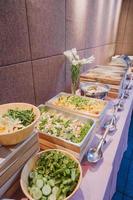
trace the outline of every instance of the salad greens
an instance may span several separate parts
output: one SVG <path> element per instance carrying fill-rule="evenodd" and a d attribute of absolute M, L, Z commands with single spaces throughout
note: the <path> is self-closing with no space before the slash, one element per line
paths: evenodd
<path fill-rule="evenodd" d="M 56 101 L 53 101 L 53 104 L 57 106 L 63 107 L 68 109 L 81 111 L 90 113 L 94 114 L 98 114 L 97 115 L 101 112 L 102 112 L 105 106 L 106 102 L 98 99 L 94 99 L 86 97 L 84 97 L 76 95 L 60 95 L 62 96 L 58 96 L 60 97 L 54 100 Z"/>
<path fill-rule="evenodd" d="M 37 126 L 37 130 L 38 129 L 42 132 L 58 137 L 60 137 L 66 140 L 68 140 L 75 143 L 80 143 L 84 138 L 92 126 L 93 122 L 90 120 L 89 120 L 86 122 L 81 122 L 81 121 L 77 119 L 73 120 L 72 118 L 69 118 L 60 113 L 55 112 L 57 111 L 52 110 L 48 110 L 44 108 L 42 108 L 41 111 L 41 117 L 39 122 Z"/>
<path fill-rule="evenodd" d="M 66 98 L 68 102 L 69 103 L 79 108 L 80 109 L 82 109 L 83 106 L 88 104 L 92 103 L 92 100 L 84 98 L 82 98 L 79 96 L 70 96 L 66 97 Z M 60 98 L 59 100 L 61 100 Z"/>
<path fill-rule="evenodd" d="M 15 119 L 19 119 L 20 120 L 22 125 L 25 126 L 27 126 L 31 124 L 34 120 L 35 116 L 33 110 L 34 109 L 26 110 L 11 109 L 10 108 L 5 116 L 9 117 L 15 120 Z"/>
<path fill-rule="evenodd" d="M 9 109 L 4 115 L 0 115 L 0 133 L 3 134 L 11 133 L 15 131 L 17 131 L 24 128 L 29 125 L 34 121 L 35 117 L 33 110 L 34 109 L 20 110 L 18 108 L 16 109 Z"/>
<path fill-rule="evenodd" d="M 79 179 L 80 173 L 78 166 L 78 163 L 63 153 L 59 151 L 53 150 L 51 151 L 43 152 L 37 162 L 34 170 L 30 172 L 28 179 L 28 190 L 31 196 L 36 200 L 62 200 L 64 199 L 71 194 L 77 185 Z"/>

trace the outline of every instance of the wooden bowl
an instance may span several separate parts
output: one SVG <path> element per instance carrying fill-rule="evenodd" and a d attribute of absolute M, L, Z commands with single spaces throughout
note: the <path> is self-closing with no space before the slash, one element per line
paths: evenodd
<path fill-rule="evenodd" d="M 55 149 L 48 149 L 43 151 L 42 151 L 37 154 L 30 159 L 26 164 L 23 169 L 21 175 L 20 183 L 22 190 L 26 197 L 30 200 L 34 200 L 29 193 L 27 188 L 28 186 L 28 177 L 30 172 L 35 168 L 35 164 L 36 162 L 39 158 L 42 153 L 50 151 L 56 151 L 61 152 L 66 155 L 68 156 L 77 163 L 78 163 L 78 166 L 80 173 L 79 179 L 77 185 L 74 190 L 69 196 L 62 200 L 67 200 L 73 196 L 75 194 L 79 187 L 81 182 L 82 176 L 82 169 L 80 164 L 78 160 L 71 154 L 63 150 Z"/>
<path fill-rule="evenodd" d="M 23 103 L 10 103 L 6 104 L 0 105 L 0 114 L 2 115 L 6 113 L 9 109 L 21 109 L 23 110 L 30 109 L 32 108 L 35 115 L 35 118 L 33 122 L 29 125 L 17 131 L 16 131 L 9 133 L 1 133 L 0 136 L 0 144 L 5 145 L 14 145 L 19 143 L 26 139 L 31 133 L 32 135 L 32 133 L 34 129 L 34 127 L 36 123 L 39 119 L 40 115 L 40 113 L 39 109 L 35 106 L 31 104 Z"/>

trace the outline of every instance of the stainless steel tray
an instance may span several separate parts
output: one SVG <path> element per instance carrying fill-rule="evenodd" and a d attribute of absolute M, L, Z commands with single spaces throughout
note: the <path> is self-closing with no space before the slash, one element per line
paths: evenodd
<path fill-rule="evenodd" d="M 64 96 L 68 96 L 73 95 L 68 93 L 62 92 L 60 93 L 54 97 L 50 99 L 50 100 L 46 102 L 46 105 L 56 109 L 67 111 L 67 112 L 79 114 L 83 116 L 85 115 L 86 116 L 99 119 L 100 120 L 103 116 L 108 108 L 108 106 L 109 102 L 104 100 L 99 99 L 95 99 L 96 101 L 100 101 L 105 103 L 105 107 L 104 108 L 101 112 L 100 114 L 94 114 L 87 111 L 76 110 L 68 108 L 64 106 L 58 106 L 53 103 L 57 100 L 57 99 L 63 95 Z M 82 96 L 82 98 L 88 98 L 94 100 L 94 98 L 86 97 Z"/>
<path fill-rule="evenodd" d="M 53 108 L 49 106 L 43 105 L 38 106 L 41 107 L 45 107 L 49 110 L 53 110 L 54 112 L 63 114 L 66 117 L 71 119 L 75 119 L 73 120 L 77 119 L 84 123 L 88 123 L 86 122 L 91 121 L 93 123 L 91 128 L 90 128 L 88 132 L 84 138 L 80 143 L 74 143 L 70 141 L 66 140 L 63 138 L 51 135 L 41 131 L 37 129 L 38 132 L 47 136 L 50 138 L 54 138 L 58 140 L 56 140 L 57 144 L 59 140 L 60 141 L 67 143 L 65 144 L 70 144 L 78 147 L 82 149 L 86 143 L 88 143 L 89 140 L 92 136 L 93 130 L 96 126 L 96 122 L 98 122 L 94 119 L 83 116 L 82 116 L 75 114 L 70 113 L 65 111 L 61 111 L 57 109 Z"/>
<path fill-rule="evenodd" d="M 91 98 L 104 99 L 107 95 L 110 89 L 110 87 L 106 84 L 104 84 L 96 82 L 95 83 L 93 82 L 80 82 L 80 85 L 81 95 L 91 97 Z M 102 91 L 93 91 L 93 93 L 90 89 L 90 91 L 86 89 L 93 86 L 98 86 L 102 88 Z"/>
<path fill-rule="evenodd" d="M 117 66 L 111 65 L 107 64 L 109 65 L 97 65 L 93 68 L 96 69 L 94 68 L 99 69 L 104 69 L 108 71 L 112 71 L 111 72 L 117 73 L 121 72 L 126 73 L 127 69 L 125 68 L 124 68 Z"/>

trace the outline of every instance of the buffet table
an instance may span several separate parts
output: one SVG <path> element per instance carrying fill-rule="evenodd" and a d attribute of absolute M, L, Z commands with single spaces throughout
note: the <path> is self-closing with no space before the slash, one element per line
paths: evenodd
<path fill-rule="evenodd" d="M 125 101 L 124 107 L 124 111 L 118 113 L 117 131 L 116 131 L 114 135 L 112 135 L 108 136 L 104 151 L 104 159 L 100 162 L 99 163 L 94 165 L 88 164 L 86 158 L 82 161 L 83 173 L 83 179 L 80 188 L 72 199 L 73 200 L 111 200 L 116 188 L 117 175 L 123 155 L 123 154 L 127 147 L 128 133 L 133 107 L 133 90 L 131 90 L 130 93 L 130 97 L 126 100 Z M 92 146 L 96 143 L 98 134 L 97 136 L 94 139 Z"/>
<path fill-rule="evenodd" d="M 104 159 L 102 160 L 97 164 L 89 164 L 86 159 L 86 155 L 84 158 L 81 164 L 82 164 L 83 174 L 83 179 L 81 185 L 79 189 L 76 193 L 71 199 L 72 200 L 111 200 L 116 188 L 117 175 L 123 155 L 123 154 L 127 147 L 128 133 L 133 107 L 133 89 L 131 90 L 130 91 L 130 96 L 129 98 L 125 100 L 124 109 L 124 111 L 118 113 L 117 131 L 113 134 L 108 135 L 106 141 L 106 143 L 104 147 L 104 153 L 103 155 Z M 101 135 L 100 131 L 98 131 L 94 138 L 92 144 L 90 145 L 94 146 L 98 141 L 98 138 L 102 136 Z M 19 200 L 25 196 L 20 191 L 21 195 L 17 190 L 16 194 L 12 198 Z M 111 110 L 109 110 L 107 114 L 106 119 L 111 115 Z M 114 101 L 110 104 L 113 105 Z"/>

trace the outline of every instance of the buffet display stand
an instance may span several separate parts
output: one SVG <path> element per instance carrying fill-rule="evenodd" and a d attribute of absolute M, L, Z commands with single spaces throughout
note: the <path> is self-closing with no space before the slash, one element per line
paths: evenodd
<path fill-rule="evenodd" d="M 129 98 L 125 100 L 124 107 L 124 111 L 120 112 L 117 113 L 118 118 L 117 127 L 117 131 L 114 132 L 116 133 L 111 133 L 107 136 L 106 140 L 106 144 L 104 146 L 104 151 L 103 160 L 102 160 L 96 164 L 89 164 L 85 156 L 83 160 L 82 159 L 83 179 L 80 188 L 71 199 L 72 200 L 111 200 L 116 188 L 117 175 L 123 155 L 127 147 L 128 133 L 133 107 L 133 88 L 131 91 L 130 89 L 130 94 Z M 101 137 L 101 133 L 98 129 L 91 145 L 91 146 L 95 146 L 95 145 L 98 141 L 99 137 Z M 17 191 L 12 198 L 18 200 L 19 200 L 24 197 L 24 193 L 23 195 L 20 189 L 20 193 Z M 107 116 L 109 119 L 112 114 L 111 110 L 108 110 Z M 112 105 L 117 102 L 113 101 L 112 100 Z"/>

